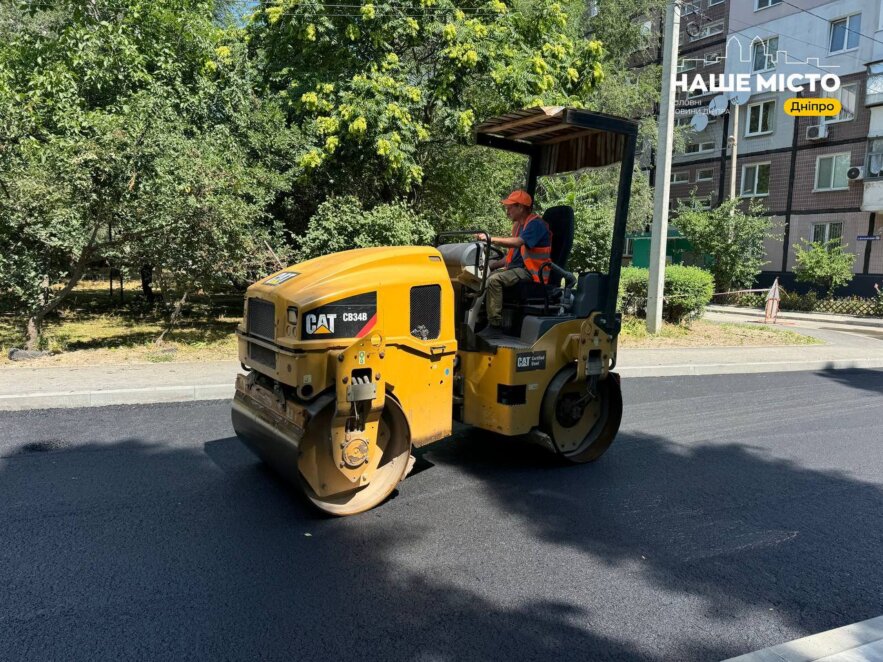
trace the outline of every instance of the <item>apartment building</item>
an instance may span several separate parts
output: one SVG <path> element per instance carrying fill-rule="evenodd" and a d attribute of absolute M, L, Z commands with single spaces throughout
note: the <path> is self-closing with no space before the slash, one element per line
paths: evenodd
<path fill-rule="evenodd" d="M 711 79 L 711 74 L 749 74 L 752 90 L 738 95 L 697 90 L 678 94 L 678 125 L 692 125 L 684 152 L 673 157 L 671 194 L 673 206 L 696 195 L 701 205 L 713 206 L 730 195 L 733 175 L 737 197 L 759 201 L 773 220 L 774 235 L 766 243 L 768 265 L 760 280 L 762 285 L 779 276 L 785 284 L 793 283 L 794 243 L 837 239 L 856 256 L 852 292 L 871 295 L 874 283 L 883 281 L 883 186 L 883 0 L 693 0 L 683 5 L 679 55 L 679 72 Z M 771 92 L 759 89 L 757 75 L 795 75 L 795 80 L 835 73 L 843 85 L 829 92 Z M 785 112 L 785 100 L 797 97 L 836 97 L 844 108 L 837 117 L 793 117 Z M 733 171 L 728 139 L 735 130 L 738 163 Z M 723 113 L 712 115 L 716 104 Z M 696 114 L 704 115 L 708 120 L 692 118 Z"/>

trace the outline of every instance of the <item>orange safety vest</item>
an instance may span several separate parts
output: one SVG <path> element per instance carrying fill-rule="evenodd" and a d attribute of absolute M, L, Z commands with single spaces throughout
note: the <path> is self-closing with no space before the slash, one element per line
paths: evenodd
<path fill-rule="evenodd" d="M 541 282 L 540 273 L 546 263 L 550 263 L 552 233 L 542 217 L 535 213 L 528 216 L 524 223 L 516 228 L 512 236 L 517 237 L 522 230 L 530 223 L 537 220 L 545 224 L 549 237 L 549 245 L 529 248 L 524 243 L 520 248 L 520 252 L 524 261 L 525 268 L 530 274 L 534 282 Z M 507 253 L 505 264 L 507 269 L 514 256 L 516 250 L 511 247 Z M 543 282 L 548 283 L 550 271 L 547 267 L 543 273 Z"/>

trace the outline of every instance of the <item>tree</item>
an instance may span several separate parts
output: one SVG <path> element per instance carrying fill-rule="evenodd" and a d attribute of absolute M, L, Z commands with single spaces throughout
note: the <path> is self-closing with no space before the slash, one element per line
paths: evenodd
<path fill-rule="evenodd" d="M 854 276 L 853 267 L 856 258 L 855 254 L 846 252 L 839 239 L 833 239 L 826 242 L 809 242 L 803 239 L 801 244 L 794 244 L 795 256 L 795 266 L 794 271 L 799 282 L 810 282 L 823 288 L 827 297 L 831 298 L 836 288 L 849 283 Z"/>
<path fill-rule="evenodd" d="M 50 13 L 30 3 L 16 18 L 18 27 L 0 46 L 0 109 L 13 109 L 0 120 L 0 243 L 0 254 L 15 255 L 0 262 L 1 297 L 27 319 L 28 345 L 36 348 L 44 318 L 58 308 L 90 267 L 103 263 L 157 267 L 166 282 L 187 282 L 192 288 L 245 271 L 267 241 L 277 241 L 280 229 L 266 216 L 266 208 L 286 182 L 280 152 L 290 152 L 297 141 L 278 109 L 254 96 L 254 73 L 240 44 L 212 21 L 212 3 L 123 0 L 101 4 L 80 0 L 58 3 Z"/>
<path fill-rule="evenodd" d="M 378 246 L 419 245 L 430 245 L 434 236 L 432 225 L 402 202 L 379 205 L 369 210 L 364 210 L 359 200 L 352 196 L 338 198 L 330 198 L 320 206 L 304 236 L 298 241 L 301 260 L 345 250 Z"/>
<path fill-rule="evenodd" d="M 298 164 L 311 173 L 314 181 L 328 181 L 330 193 L 359 193 L 365 203 L 389 202 L 418 186 L 425 178 L 423 145 L 465 142 L 478 119 L 520 107 L 557 104 L 582 105 L 588 92 L 602 78 L 600 42 L 585 39 L 578 26 L 585 6 L 580 0 L 491 1 L 478 4 L 461 0 L 386 0 L 358 3 L 348 9 L 311 0 L 302 1 L 276 0 L 256 10 L 249 31 L 249 44 L 262 59 L 269 88 L 286 101 L 291 123 L 301 126 L 311 141 L 311 148 L 298 157 Z"/>
<path fill-rule="evenodd" d="M 591 171 L 548 178 L 542 181 L 543 190 L 540 197 L 544 208 L 559 205 L 568 205 L 574 209 L 575 223 L 574 242 L 568 266 L 573 271 L 595 271 L 606 272 L 609 264 L 618 187 L 619 171 L 618 166 Z M 647 180 L 639 170 L 634 173 L 627 229 L 634 232 L 643 227 L 652 216 L 652 191 Z"/>
<path fill-rule="evenodd" d="M 764 241 L 770 234 L 770 218 L 763 213 L 763 208 L 753 201 L 744 209 L 741 205 L 743 201 L 737 199 L 724 201 L 718 207 L 709 210 L 701 208 L 699 202 L 695 198 L 679 205 L 676 218 L 673 223 L 699 254 L 705 254 L 710 260 L 709 267 L 714 276 L 717 291 L 728 291 L 734 288 L 749 288 L 765 263 Z"/>

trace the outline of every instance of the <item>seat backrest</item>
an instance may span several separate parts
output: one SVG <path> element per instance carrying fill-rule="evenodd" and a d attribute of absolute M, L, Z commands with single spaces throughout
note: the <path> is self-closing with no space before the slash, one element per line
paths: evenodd
<path fill-rule="evenodd" d="M 572 249 L 574 233 L 574 212 L 571 206 L 556 206 L 547 209 L 543 214 L 543 218 L 548 225 L 552 234 L 551 261 L 562 268 L 566 269 L 568 259 Z"/>

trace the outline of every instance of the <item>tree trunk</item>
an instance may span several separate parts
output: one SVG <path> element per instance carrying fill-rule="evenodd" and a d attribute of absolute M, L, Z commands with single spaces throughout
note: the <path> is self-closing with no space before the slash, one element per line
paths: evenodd
<path fill-rule="evenodd" d="M 28 320 L 27 327 L 27 338 L 26 349 L 30 351 L 37 351 L 39 348 L 40 335 L 42 323 L 42 318 L 36 315 L 32 315 Z"/>
<path fill-rule="evenodd" d="M 155 345 L 159 346 L 163 344 L 166 335 L 173 327 L 176 323 L 180 314 L 183 305 L 186 301 L 188 294 L 186 290 L 181 298 L 178 302 L 177 302 L 166 327 L 155 341 Z"/>
<path fill-rule="evenodd" d="M 84 274 L 94 247 L 95 242 L 100 225 L 96 224 L 89 239 L 77 261 L 72 265 L 67 283 L 55 296 L 41 307 L 32 313 L 28 320 L 27 329 L 27 350 L 38 350 L 43 322 L 46 316 L 57 308 L 67 297 L 75 287 Z"/>
<path fill-rule="evenodd" d="M 153 265 L 143 265 L 140 270 L 142 290 L 147 300 L 151 305 L 154 301 L 154 294 L 151 286 L 153 281 Z"/>

